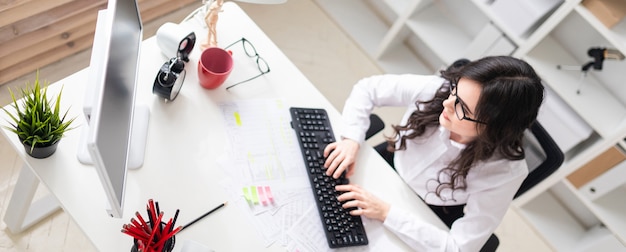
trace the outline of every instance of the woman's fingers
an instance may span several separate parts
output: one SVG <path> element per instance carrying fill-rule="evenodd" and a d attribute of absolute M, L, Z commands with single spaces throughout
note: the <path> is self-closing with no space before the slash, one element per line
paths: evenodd
<path fill-rule="evenodd" d="M 348 171 L 347 174 L 348 176 L 352 174 L 354 165 L 359 148 L 359 143 L 353 140 L 347 139 L 343 139 L 342 141 L 329 144 L 324 150 L 324 155 L 326 159 L 324 163 L 324 167 L 327 168 L 326 174 L 335 178 L 339 178 L 344 171 Z"/>
<path fill-rule="evenodd" d="M 323 155 L 325 156 L 323 157 L 328 157 L 331 152 L 335 149 L 338 143 L 336 142 L 332 142 L 334 143 L 329 144 L 325 147 Z"/>
<path fill-rule="evenodd" d="M 329 176 L 331 176 L 336 179 L 340 177 L 342 173 L 346 170 L 346 166 L 350 164 L 351 161 L 347 158 L 343 152 L 342 152 L 338 154 L 337 154 L 331 163 L 326 173 Z M 333 154 L 335 153 L 331 153 L 331 155 Z"/>
<path fill-rule="evenodd" d="M 344 185 L 338 185 L 334 188 L 338 191 L 345 191 L 343 192 L 352 191 L 356 191 L 361 190 L 359 186 L 352 184 L 346 184 Z"/>
<path fill-rule="evenodd" d="M 336 190 L 345 193 L 343 193 L 337 197 L 338 201 L 343 202 L 347 201 L 360 200 L 364 200 L 364 197 L 363 192 L 361 188 L 357 186 L 352 184 L 347 184 L 349 185 L 340 185 L 336 186 Z"/>
<path fill-rule="evenodd" d="M 337 157 L 340 151 L 336 151 L 336 149 L 338 144 L 339 143 L 335 142 L 326 146 L 324 150 L 324 156 L 326 159 L 323 166 L 327 168 L 326 174 L 329 176 L 334 173 L 334 172 L 337 167 L 337 165 L 332 165 L 337 162 L 341 162 L 341 160 L 338 160 Z"/>
<path fill-rule="evenodd" d="M 333 176 L 334 178 L 338 178 L 345 169 L 344 165 L 345 155 L 344 151 L 340 147 L 340 142 L 330 143 L 324 150 L 324 155 L 326 158 L 324 165 L 327 169 L 326 173 L 328 177 L 329 176 Z"/>
<path fill-rule="evenodd" d="M 324 165 L 327 166 L 334 160 L 338 153 L 338 151 L 335 151 L 338 145 L 337 141 L 326 146 L 323 154 L 326 159 Z"/>
<path fill-rule="evenodd" d="M 347 209 L 354 208 L 350 212 L 351 215 L 362 215 L 369 218 L 377 219 L 383 221 L 385 220 L 390 207 L 388 203 L 384 202 L 360 187 L 352 184 L 346 185 L 339 185 L 334 188 L 338 191 L 345 192 L 337 197 L 338 201 L 343 202 L 342 207 Z"/>
<path fill-rule="evenodd" d="M 362 207 L 358 204 L 360 204 L 360 201 L 354 200 L 352 200 L 347 202 L 342 205 L 343 208 L 355 208 Z"/>

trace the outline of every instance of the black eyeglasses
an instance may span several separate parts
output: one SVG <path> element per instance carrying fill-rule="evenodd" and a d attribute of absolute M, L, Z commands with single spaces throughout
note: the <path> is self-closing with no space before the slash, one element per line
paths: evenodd
<path fill-rule="evenodd" d="M 464 102 L 457 95 L 457 89 L 456 91 L 457 84 L 455 83 L 450 83 L 449 87 L 450 89 L 450 95 L 455 96 L 454 110 L 456 115 L 459 120 L 466 120 L 471 121 L 477 123 L 485 124 L 487 123 L 474 119 L 470 118 L 466 116 L 466 110 L 469 110 Z"/>
<path fill-rule="evenodd" d="M 247 56 L 252 58 L 256 56 L 256 63 L 259 70 L 260 74 L 245 80 L 236 83 L 227 87 L 226 90 L 227 90 L 238 85 L 252 80 L 270 72 L 269 64 L 260 56 L 251 42 L 245 38 L 242 38 L 225 47 L 224 49 L 227 49 L 232 46 L 240 42 L 243 44 L 243 48 Z"/>

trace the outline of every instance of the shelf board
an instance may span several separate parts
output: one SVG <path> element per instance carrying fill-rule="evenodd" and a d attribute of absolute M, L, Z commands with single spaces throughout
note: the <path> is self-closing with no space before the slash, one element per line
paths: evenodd
<path fill-rule="evenodd" d="M 405 12 L 409 6 L 413 1 L 407 0 L 384 0 L 384 3 L 388 6 L 399 16 Z"/>
<path fill-rule="evenodd" d="M 525 43 L 526 38 L 517 35 L 499 18 L 494 15 L 491 7 L 483 0 L 472 0 L 477 7 L 484 13 L 485 13 L 490 20 L 501 30 L 506 34 L 507 34 L 508 38 L 512 40 L 515 44 L 519 45 Z"/>
<path fill-rule="evenodd" d="M 626 53 L 626 21 L 623 20 L 623 21 L 619 23 L 607 31 L 609 32 L 611 38 L 612 36 L 616 42 L 612 44 L 617 47 L 621 52 Z"/>
<path fill-rule="evenodd" d="M 556 66 L 560 64 L 571 64 L 578 61 L 566 51 L 563 48 L 552 36 L 548 36 L 525 56 L 525 60 L 534 67 L 539 74 L 541 78 L 545 80 L 560 97 L 594 128 L 594 130 L 603 137 L 611 136 L 618 128 L 626 119 L 626 107 L 604 87 L 600 84 L 590 75 L 583 79 L 579 71 L 558 70 Z M 577 95 L 577 89 L 581 86 L 581 92 Z"/>
<path fill-rule="evenodd" d="M 377 59 L 376 61 L 381 68 L 383 69 L 385 73 L 398 74 L 412 73 L 419 74 L 427 74 L 431 72 L 430 68 L 424 65 L 408 47 L 404 44 L 400 44 L 392 48 L 388 49 L 387 52 Z"/>
<path fill-rule="evenodd" d="M 410 7 L 402 5 L 402 3 L 397 2 L 394 0 L 387 2 L 376 0 L 363 0 L 364 4 L 368 6 L 372 10 L 378 14 L 377 17 L 381 19 L 384 23 L 388 24 L 392 24 L 400 19 L 401 11 L 403 7 L 405 10 Z"/>
<path fill-rule="evenodd" d="M 425 44 L 419 37 L 414 34 L 410 34 L 412 35 L 407 36 L 406 43 L 412 50 L 420 59 L 420 60 L 426 64 L 428 69 L 421 74 L 438 74 L 438 69 L 445 68 L 447 65 L 431 50 Z"/>
<path fill-rule="evenodd" d="M 610 230 L 603 226 L 595 226 L 588 231 L 587 234 L 577 241 L 576 251 L 582 252 L 612 251 L 610 252 L 626 251 L 626 249 L 622 243 L 612 234 Z"/>
<path fill-rule="evenodd" d="M 575 11 L 583 18 L 614 47 L 623 52 L 626 52 L 626 21 L 622 21 L 610 29 L 605 26 L 586 8 L 581 5 L 575 6 Z"/>
<path fill-rule="evenodd" d="M 378 14 L 372 10 L 368 4 L 364 1 L 358 0 L 343 0 L 339 1 L 331 0 L 316 0 L 319 6 L 344 30 L 368 55 L 373 56 L 377 51 L 382 38 L 384 38 L 390 27 L 382 20 L 378 18 Z"/>
<path fill-rule="evenodd" d="M 577 240 L 585 235 L 587 229 L 580 224 L 576 218 L 569 213 L 568 209 L 559 203 L 559 200 L 550 193 L 543 193 L 534 198 L 532 201 L 520 208 L 520 214 L 525 217 L 538 232 L 558 251 L 573 251 Z"/>
<path fill-rule="evenodd" d="M 626 200 L 624 195 L 626 195 L 626 185 L 622 185 L 605 195 L 592 202 L 593 207 L 598 216 L 609 229 L 613 231 L 626 247 Z"/>
<path fill-rule="evenodd" d="M 489 22 L 478 10 L 473 13 L 479 13 L 471 20 L 465 20 L 469 23 L 472 23 L 475 31 L 469 31 L 459 26 L 458 22 L 463 22 L 462 17 L 456 16 L 452 9 L 446 9 L 442 10 L 439 8 L 444 8 L 437 4 L 433 3 L 418 12 L 413 14 L 407 21 L 407 26 L 443 61 L 449 65 L 463 55 L 467 46 L 475 39 L 470 34 L 476 33 Z M 476 8 L 472 3 L 463 1 L 466 6 Z"/>
<path fill-rule="evenodd" d="M 608 228 L 602 224 L 601 219 L 587 220 L 586 224 L 581 221 L 580 211 L 585 212 L 590 211 L 581 203 L 576 203 L 576 206 L 570 205 L 566 206 L 565 202 L 576 200 L 577 197 L 563 184 L 553 188 L 555 192 L 547 192 L 540 195 L 535 198 L 528 204 L 520 208 L 520 214 L 526 218 L 536 230 L 540 234 L 558 251 L 623 251 L 624 246 L 617 236 L 614 235 L 615 229 Z M 621 218 L 619 222 L 624 222 Z M 572 209 L 573 206 L 578 209 Z"/>
<path fill-rule="evenodd" d="M 593 61 L 592 57 L 588 55 L 588 50 L 592 48 L 606 48 L 613 49 L 615 45 L 607 37 L 607 28 L 595 26 L 582 16 L 576 11 L 571 11 L 554 30 L 550 32 L 550 35 L 557 40 L 563 49 L 571 53 L 580 65 Z M 604 60 L 602 69 L 598 70 L 592 69 L 588 71 L 589 75 L 594 77 L 597 82 L 602 84 L 608 91 L 624 105 L 626 105 L 626 89 L 623 88 L 623 83 L 621 80 L 626 79 L 626 71 L 622 70 L 626 68 L 626 62 L 608 58 Z M 594 19 L 590 21 L 599 22 Z"/>

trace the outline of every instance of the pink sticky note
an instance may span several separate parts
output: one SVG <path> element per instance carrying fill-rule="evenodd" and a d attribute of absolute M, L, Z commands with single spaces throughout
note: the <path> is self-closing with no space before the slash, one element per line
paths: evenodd
<path fill-rule="evenodd" d="M 265 193 L 268 199 L 271 203 L 274 203 L 274 199 L 271 191 L 269 186 L 265 186 Z"/>
<path fill-rule="evenodd" d="M 258 192 L 260 200 L 261 201 L 263 205 L 267 205 L 267 200 L 264 194 L 264 191 L 262 187 L 260 186 L 258 186 Z"/>

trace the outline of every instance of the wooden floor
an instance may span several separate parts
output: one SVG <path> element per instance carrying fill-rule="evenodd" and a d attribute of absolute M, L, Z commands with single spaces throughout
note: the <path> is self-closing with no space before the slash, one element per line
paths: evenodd
<path fill-rule="evenodd" d="M 340 110 L 354 83 L 361 78 L 381 73 L 380 69 L 366 56 L 355 45 L 317 6 L 313 0 L 292 0 L 280 5 L 267 5 L 239 4 L 321 92 L 325 95 L 336 108 Z M 0 221 L 0 251 L 95 251 L 91 244 L 68 216 L 62 210 L 29 229 L 19 234 L 11 234 L 4 223 Z M 507 214 L 503 222 L 496 232 L 501 243 L 498 251 L 551 251 L 545 244 L 519 217 L 515 211 L 511 210 Z M 0 137 L 0 218 L 3 218 L 21 166 L 21 162 L 15 152 L 6 142 L 5 137 Z M 90 52 L 86 51 L 73 56 L 40 70 L 42 77 L 54 82 L 88 65 Z M 180 10 L 144 26 L 144 38 L 150 37 L 162 23 L 169 21 L 178 22 L 199 5 L 197 4 Z M 0 106 L 10 102 L 6 86 L 16 87 L 35 77 L 34 73 L 9 83 L 5 86 L 0 87 Z M 403 111 L 388 109 L 378 111 L 385 121 L 397 121 Z M 39 196 L 46 193 L 45 188 L 40 188 Z M 370 141 L 374 143 L 380 142 L 380 136 Z M 271 63 L 271 55 L 265 56 Z"/>

